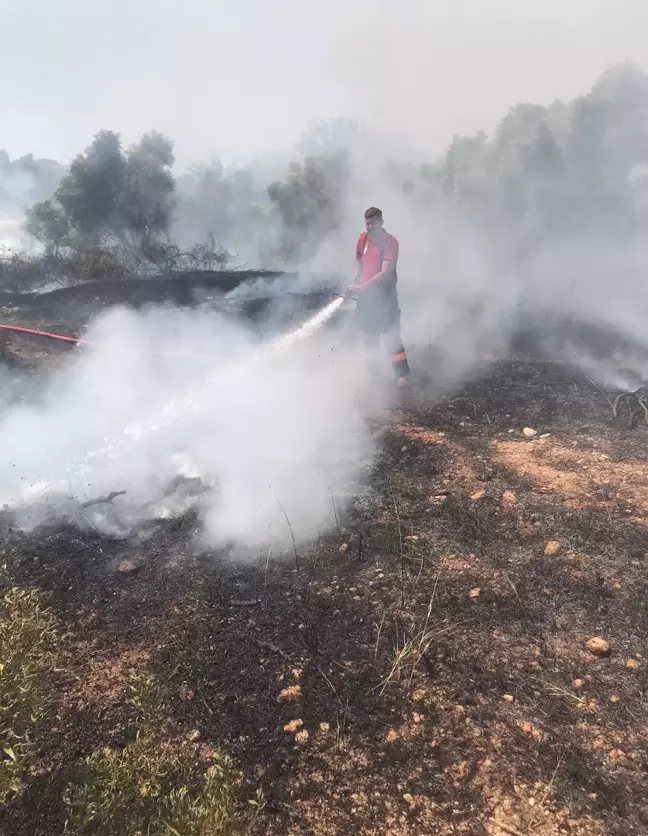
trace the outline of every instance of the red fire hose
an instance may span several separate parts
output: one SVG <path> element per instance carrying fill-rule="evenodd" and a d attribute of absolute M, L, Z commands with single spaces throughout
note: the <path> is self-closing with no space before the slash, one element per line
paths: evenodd
<path fill-rule="evenodd" d="M 0 324 L 0 329 L 22 333 L 25 333 L 62 341 L 71 342 L 77 344 L 94 344 L 79 338 L 65 336 L 20 326 Z"/>
<path fill-rule="evenodd" d="M 75 337 L 70 337 L 21 326 L 0 324 L 0 329 L 8 331 L 33 335 L 80 345 L 99 345 L 101 344 Z M 166 356 L 189 357 L 214 360 L 211 355 L 180 352 L 159 352 L 146 352 L 161 356 Z"/>
<path fill-rule="evenodd" d="M 13 332 L 22 333 L 75 344 L 78 345 L 99 345 L 98 343 L 75 337 L 71 337 L 16 325 L 0 324 L 0 329 Z M 208 359 L 214 359 L 211 355 L 177 352 L 147 352 L 161 356 L 167 356 L 190 357 Z M 340 296 L 344 299 L 347 294 L 335 293 L 334 297 Z"/>

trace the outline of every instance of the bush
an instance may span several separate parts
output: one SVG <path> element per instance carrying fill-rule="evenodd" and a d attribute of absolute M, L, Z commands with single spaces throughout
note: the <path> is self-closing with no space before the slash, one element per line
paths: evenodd
<path fill-rule="evenodd" d="M 43 605 L 39 594 L 32 590 L 10 588 L 0 602 L 0 756 L 0 804 L 6 804 L 20 788 L 22 778 L 34 754 L 34 735 L 49 712 L 50 703 L 48 678 L 54 664 L 54 648 L 56 641 L 56 622 L 54 616 Z"/>
<path fill-rule="evenodd" d="M 28 293 L 55 286 L 66 287 L 87 281 L 99 279 L 124 279 L 128 274 L 134 261 L 131 256 L 131 264 L 127 260 L 128 255 L 119 247 L 105 247 L 91 247 L 85 250 L 71 250 L 33 255 L 7 252 L 0 249 L 0 291 L 12 293 Z"/>
<path fill-rule="evenodd" d="M 84 762 L 79 781 L 66 790 L 65 799 L 69 814 L 65 832 L 77 836 L 135 836 L 140 833 L 149 836 L 221 836 L 248 831 L 263 806 L 261 794 L 244 806 L 239 801 L 239 776 L 231 758 L 215 753 L 208 768 L 201 767 L 200 747 L 184 742 L 164 742 L 159 737 L 163 725 L 164 709 L 155 677 L 131 676 L 133 701 L 141 716 L 140 728 L 135 741 L 119 751 L 108 748 L 95 753 Z"/>

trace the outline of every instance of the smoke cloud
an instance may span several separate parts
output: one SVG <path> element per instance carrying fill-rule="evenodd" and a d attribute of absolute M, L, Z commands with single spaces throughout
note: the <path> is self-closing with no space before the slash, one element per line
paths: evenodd
<path fill-rule="evenodd" d="M 245 0 L 236 4 L 188 0 L 180 7 L 170 0 L 139 0 L 136 7 L 123 0 L 99 7 L 76 0 L 60 0 L 55 6 L 45 0 L 5 0 L 3 8 L 10 32 L 0 56 L 0 97 L 3 102 L 5 147 L 14 156 L 29 150 L 68 162 L 101 126 L 121 132 L 127 145 L 154 127 L 176 140 L 177 158 L 183 166 L 217 153 L 225 159 L 243 161 L 288 147 L 310 119 L 339 115 L 356 116 L 374 131 L 387 132 L 404 144 L 435 155 L 442 152 L 454 135 L 492 129 L 511 103 L 573 97 L 589 87 L 605 66 L 628 59 L 646 63 L 648 11 L 643 0 L 549 0 L 533 5 L 497 0 L 486 4 L 470 0 L 450 4 L 416 0 L 396 6 L 388 0 L 333 0 L 325 5 L 294 0 Z"/>
<path fill-rule="evenodd" d="M 12 410 L 0 423 L 4 447 L 11 454 L 0 477 L 2 501 L 19 513 L 19 523 L 26 527 L 67 518 L 114 536 L 124 536 L 145 522 L 180 513 L 192 505 L 199 508 L 207 544 L 221 546 L 231 542 L 252 547 L 310 539 L 331 525 L 332 496 L 341 508 L 345 489 L 371 451 L 371 442 L 357 398 L 363 366 L 353 362 L 333 331 L 323 327 L 342 302 L 334 301 L 301 331 L 293 331 L 267 346 L 244 327 L 219 315 L 156 309 L 143 313 L 114 308 L 93 324 L 87 336 L 98 344 L 84 351 L 67 369 L 53 379 L 37 402 Z M 84 504 L 115 491 L 126 491 L 112 506 Z"/>
<path fill-rule="evenodd" d="M 399 284 L 405 341 L 410 350 L 424 353 L 423 362 L 432 362 L 436 385 L 453 390 L 497 355 L 507 354 L 513 337 L 524 330 L 548 356 L 579 366 L 607 388 L 633 389 L 648 377 L 648 339 L 645 328 L 648 312 L 648 250 L 643 233 L 647 206 L 648 75 L 627 64 L 604 73 L 594 86 L 572 102 L 510 107 L 493 133 L 457 138 L 442 157 L 423 165 L 413 150 L 365 130 L 358 131 L 348 146 L 350 178 L 339 226 L 306 263 L 307 269 L 321 269 L 326 265 L 350 276 L 356 239 L 362 228 L 363 210 L 371 204 L 383 208 L 386 228 L 400 241 Z"/>

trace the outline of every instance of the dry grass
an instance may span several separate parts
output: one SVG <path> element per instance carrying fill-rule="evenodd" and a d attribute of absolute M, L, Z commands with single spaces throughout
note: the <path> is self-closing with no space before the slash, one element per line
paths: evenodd
<path fill-rule="evenodd" d="M 461 625 L 448 624 L 444 622 L 423 629 L 411 637 L 404 633 L 402 637 L 402 644 L 397 645 L 391 667 L 387 675 L 381 683 L 380 692 L 384 693 L 385 689 L 392 683 L 405 681 L 410 686 L 416 669 L 422 661 L 427 661 L 428 651 L 442 636 L 457 629 Z"/>

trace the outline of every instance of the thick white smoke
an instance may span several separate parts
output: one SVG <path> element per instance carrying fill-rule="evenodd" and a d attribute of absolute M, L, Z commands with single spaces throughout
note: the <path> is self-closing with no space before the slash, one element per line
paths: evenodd
<path fill-rule="evenodd" d="M 363 229 L 363 212 L 371 204 L 383 209 L 386 229 L 400 240 L 399 292 L 404 340 L 416 363 L 433 364 L 430 369 L 439 385 L 455 389 L 498 355 L 505 355 L 517 330 L 531 327 L 548 356 L 577 365 L 606 388 L 634 388 L 648 377 L 648 283 L 647 279 L 648 249 L 644 236 L 636 233 L 620 209 L 615 216 L 604 216 L 599 207 L 582 226 L 559 228 L 550 234 L 539 228 L 529 253 L 519 259 L 516 249 L 522 237 L 513 220 L 499 221 L 455 209 L 452 200 L 443 200 L 432 192 L 418 200 L 415 194 L 428 188 L 417 165 L 410 169 L 411 190 L 404 192 L 402 182 L 388 176 L 388 160 L 396 160 L 405 167 L 413 159 L 408 151 L 361 131 L 350 145 L 350 175 L 340 229 L 325 239 L 317 252 L 302 265 L 304 270 L 332 269 L 351 273 L 357 237 Z M 630 154 L 622 145 L 618 152 L 629 170 L 626 186 L 636 211 L 648 204 L 644 167 L 630 165 Z M 564 325 L 570 322 L 587 323 L 591 328 L 589 341 L 576 341 L 577 330 L 567 339 Z M 607 351 L 599 355 L 594 348 L 598 341 L 597 331 L 602 338 L 623 338 L 613 356 Z"/>
<path fill-rule="evenodd" d="M 0 423 L 4 449 L 11 452 L 0 473 L 2 501 L 21 513 L 23 526 L 66 515 L 110 533 L 126 534 L 141 521 L 182 511 L 189 504 L 198 504 L 209 544 L 235 542 L 256 548 L 270 541 L 289 542 L 286 514 L 297 540 L 313 537 L 332 524 L 332 496 L 340 496 L 372 449 L 365 423 L 366 406 L 361 396 L 363 367 L 346 344 L 340 344 L 338 330 L 321 327 L 342 304 L 338 299 L 300 329 L 264 347 L 241 326 L 214 314 L 160 309 L 142 313 L 113 308 L 90 328 L 88 337 L 99 345 L 83 351 L 67 370 L 55 377 L 37 404 L 12 410 Z M 178 492 L 163 498 L 178 475 L 202 480 L 197 496 L 178 506 Z M 114 491 L 126 491 L 114 504 L 83 507 L 86 502 Z"/>

